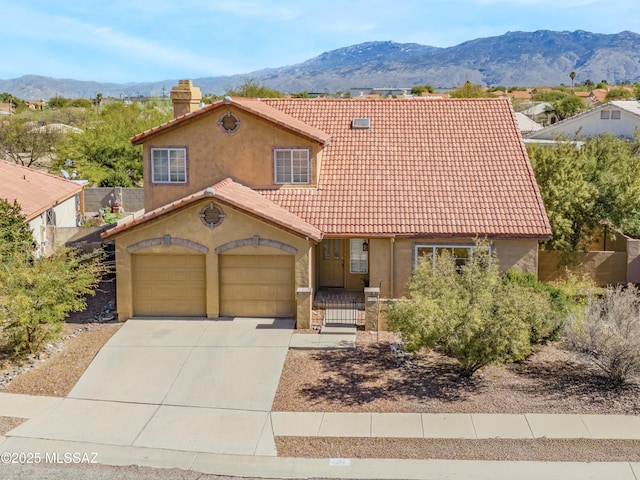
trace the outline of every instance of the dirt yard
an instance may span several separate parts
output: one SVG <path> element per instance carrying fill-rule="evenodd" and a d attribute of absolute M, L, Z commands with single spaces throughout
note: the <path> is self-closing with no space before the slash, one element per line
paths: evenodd
<path fill-rule="evenodd" d="M 559 344 L 541 347 L 528 361 L 503 367 L 487 367 L 469 379 L 460 376 L 456 361 L 435 351 L 400 363 L 389 347 L 396 340 L 393 334 L 358 331 L 357 348 L 352 351 L 289 350 L 273 407 L 273 411 L 316 411 L 471 413 L 562 413 L 585 414 L 640 414 L 640 386 L 634 384 L 612 390 L 605 377 L 596 369 L 561 348 Z M 497 460 L 598 461 L 640 461 L 640 442 L 626 440 L 498 440 L 418 439 L 357 439 L 278 437 L 276 443 L 280 456 L 424 458 L 447 458 Z M 87 310 L 69 316 L 64 326 L 63 337 L 44 352 L 27 359 L 18 366 L 5 360 L 0 368 L 0 378 L 11 377 L 10 381 L 0 383 L 0 391 L 37 395 L 66 396 L 102 346 L 123 325 L 115 321 L 95 322 L 96 318 L 114 298 L 115 282 L 103 282 L 96 296 L 89 298 Z M 0 435 L 20 424 L 22 419 L 0 417 Z"/>

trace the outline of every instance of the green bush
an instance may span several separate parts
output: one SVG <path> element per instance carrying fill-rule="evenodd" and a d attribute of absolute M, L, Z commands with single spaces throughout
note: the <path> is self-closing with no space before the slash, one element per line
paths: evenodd
<path fill-rule="evenodd" d="M 508 270 L 503 277 L 502 281 L 506 289 L 513 289 L 511 307 L 516 309 L 521 318 L 530 326 L 530 341 L 534 344 L 558 339 L 563 324 L 568 314 L 570 300 L 564 291 L 554 284 L 542 282 L 532 273 Z"/>
<path fill-rule="evenodd" d="M 82 309 L 86 306 L 85 296 L 94 294 L 95 288 L 106 269 L 97 255 L 81 255 L 70 249 L 60 249 L 49 257 L 34 259 L 20 258 L 0 265 L 0 326 L 14 355 L 19 356 L 37 351 L 44 344 L 57 336 L 68 313 Z"/>
<path fill-rule="evenodd" d="M 460 267 L 446 252 L 438 257 L 434 267 L 430 260 L 420 261 L 407 286 L 409 297 L 390 306 L 389 315 L 390 328 L 399 332 L 408 351 L 416 351 L 422 348 L 429 349 L 439 344 L 460 362 L 463 375 L 470 376 L 485 365 L 520 360 L 529 355 L 531 346 L 530 339 L 532 329 L 523 312 L 529 312 L 540 307 L 541 300 L 528 289 L 515 284 L 507 284 L 501 281 L 496 256 L 489 256 L 488 248 L 476 248 L 473 257 Z"/>

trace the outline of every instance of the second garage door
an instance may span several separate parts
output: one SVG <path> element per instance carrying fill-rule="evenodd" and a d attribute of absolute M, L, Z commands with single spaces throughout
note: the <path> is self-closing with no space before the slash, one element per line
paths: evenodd
<path fill-rule="evenodd" d="M 141 316 L 206 316 L 206 296 L 205 255 L 133 255 L 133 261 L 134 278 L 133 283 L 133 303 L 134 315 Z"/>
<path fill-rule="evenodd" d="M 294 274 L 294 257 L 290 255 L 258 255 L 254 256 L 230 255 L 221 255 L 219 259 L 220 265 L 220 316 L 268 317 L 295 317 Z"/>

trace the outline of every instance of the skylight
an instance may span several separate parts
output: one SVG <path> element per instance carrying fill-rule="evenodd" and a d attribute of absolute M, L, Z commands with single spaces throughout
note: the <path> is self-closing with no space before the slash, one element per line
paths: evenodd
<path fill-rule="evenodd" d="M 368 118 L 354 118 L 352 121 L 352 129 L 369 129 L 370 127 L 370 119 Z"/>

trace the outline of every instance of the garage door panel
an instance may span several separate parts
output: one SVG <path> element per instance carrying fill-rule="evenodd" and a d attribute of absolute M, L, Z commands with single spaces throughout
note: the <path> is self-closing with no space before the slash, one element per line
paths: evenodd
<path fill-rule="evenodd" d="M 220 311 L 223 316 L 287 317 L 295 315 L 294 280 L 294 256 L 270 255 L 241 256 L 223 255 L 220 258 Z"/>
<path fill-rule="evenodd" d="M 134 315 L 142 316 L 149 315 L 178 316 L 206 316 L 206 288 L 205 259 L 204 255 L 133 255 L 134 270 L 133 293 Z"/>

